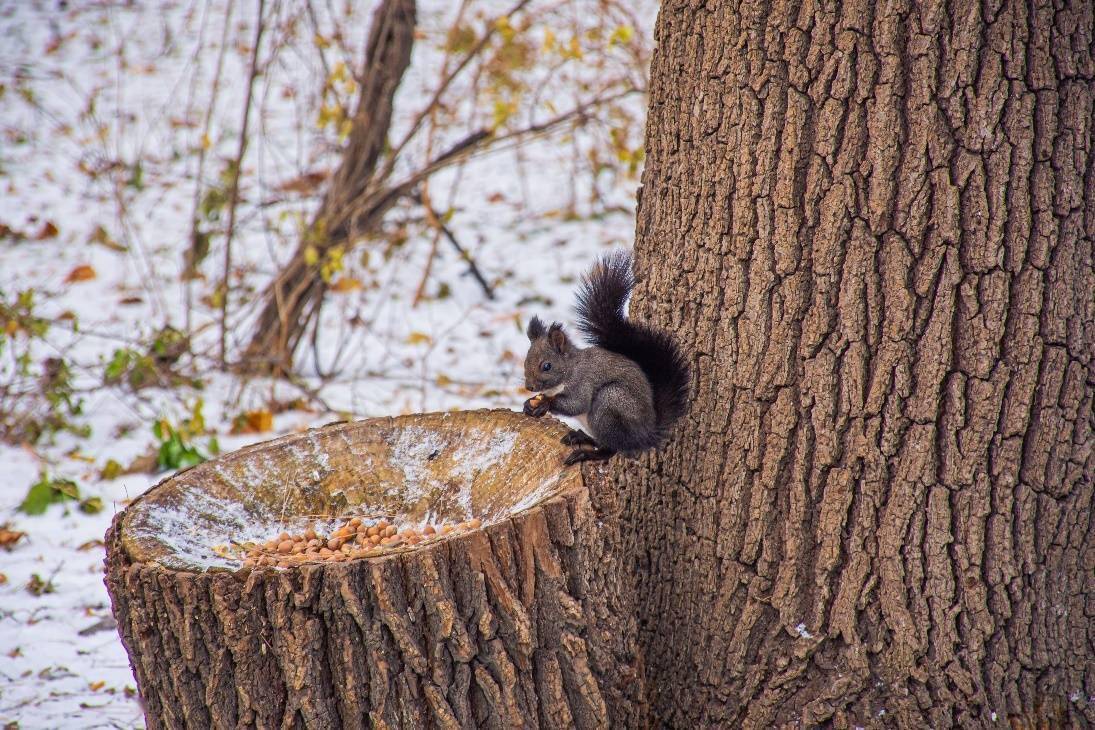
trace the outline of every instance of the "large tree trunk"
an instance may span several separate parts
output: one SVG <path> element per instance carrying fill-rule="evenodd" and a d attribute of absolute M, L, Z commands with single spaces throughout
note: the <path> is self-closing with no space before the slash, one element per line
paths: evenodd
<path fill-rule="evenodd" d="M 1092 430 L 1095 335 L 1095 70 L 1092 2 L 996 2 L 696 3 L 668 0 L 658 21 L 636 249 L 640 284 L 632 312 L 676 331 L 693 358 L 697 377 L 693 409 L 667 450 L 623 468 L 619 479 L 636 533 L 646 671 L 657 721 L 672 727 L 770 727 L 778 723 L 941 727 L 1043 722 L 1056 726 L 1095 723 L 1095 549 Z"/>
<path fill-rule="evenodd" d="M 648 717 L 629 572 L 620 565 L 620 506 L 615 491 L 599 489 L 604 472 L 562 469 L 561 425 L 505 411 L 419 415 L 335 425 L 243 449 L 165 480 L 117 516 L 107 538 L 107 583 L 121 636 L 133 664 L 150 728 L 570 728 L 638 727 Z M 210 548 L 259 528 L 267 536 L 315 522 L 314 514 L 360 514 L 371 506 L 414 522 L 426 515 L 482 517 L 483 528 L 376 557 L 289 567 L 245 567 Z"/>

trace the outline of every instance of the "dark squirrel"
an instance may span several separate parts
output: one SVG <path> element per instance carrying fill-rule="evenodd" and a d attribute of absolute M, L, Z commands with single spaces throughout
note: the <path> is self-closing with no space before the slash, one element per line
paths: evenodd
<path fill-rule="evenodd" d="M 557 321 L 546 327 L 538 317 L 533 317 L 526 330 L 531 344 L 524 364 L 526 388 L 539 394 L 525 401 L 524 412 L 536 418 L 551 413 L 578 418 L 588 431 L 572 430 L 561 441 L 574 448 L 564 463 L 608 459 L 615 453 L 631 454 L 658 447 L 667 437 L 672 426 L 687 410 L 690 373 L 688 364 L 670 334 L 646 324 L 629 320 L 623 313 L 634 284 L 630 254 L 621 252 L 604 256 L 582 280 L 577 299 L 578 329 L 593 346 L 583 348 L 575 346 Z"/>

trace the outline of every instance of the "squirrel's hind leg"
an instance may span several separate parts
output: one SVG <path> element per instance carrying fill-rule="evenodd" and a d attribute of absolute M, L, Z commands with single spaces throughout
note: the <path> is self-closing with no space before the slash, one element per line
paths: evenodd
<path fill-rule="evenodd" d="M 562 444 L 570 446 L 596 445 L 595 440 L 581 429 L 572 429 L 565 435 L 560 440 Z"/>
<path fill-rule="evenodd" d="M 564 464 L 568 466 L 585 461 L 599 461 L 606 460 L 612 457 L 616 452 L 610 449 L 592 445 L 583 444 L 571 452 L 564 460 Z"/>

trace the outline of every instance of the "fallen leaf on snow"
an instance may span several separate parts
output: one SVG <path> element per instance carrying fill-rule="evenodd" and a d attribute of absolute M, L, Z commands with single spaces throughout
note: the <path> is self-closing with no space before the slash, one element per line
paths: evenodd
<path fill-rule="evenodd" d="M 40 596 L 47 593 L 53 593 L 55 588 L 51 580 L 47 580 L 43 581 L 41 577 L 36 573 L 31 576 L 25 587 L 27 591 L 36 596 Z"/>
<path fill-rule="evenodd" d="M 97 275 L 95 269 L 91 266 L 86 264 L 75 267 L 65 278 L 65 283 L 71 283 L 95 279 Z"/>
<path fill-rule="evenodd" d="M 154 449 L 149 452 L 137 457 L 123 470 L 122 474 L 131 474 L 144 473 L 153 474 L 158 471 L 157 458 L 157 454 Z"/>
<path fill-rule="evenodd" d="M 117 242 L 102 225 L 98 225 L 91 234 L 88 239 L 88 243 L 93 244 L 98 244 L 115 251 L 124 252 L 127 250 L 125 246 Z"/>
<path fill-rule="evenodd" d="M 17 241 L 20 240 L 24 240 L 28 237 L 26 233 L 15 229 L 4 223 L 0 222 L 0 239 L 5 238 L 9 238 Z"/>
<path fill-rule="evenodd" d="M 330 286 L 330 290 L 337 293 L 345 293 L 353 291 L 361 290 L 363 286 L 362 282 L 356 278 L 343 276 Z"/>
<path fill-rule="evenodd" d="M 67 666 L 60 665 L 50 666 L 44 668 L 38 672 L 37 677 L 43 680 L 54 680 L 75 677 L 77 675 L 69 670 Z"/>
<path fill-rule="evenodd" d="M 108 616 L 81 630 L 77 633 L 81 636 L 88 636 L 99 632 L 108 631 L 114 631 L 117 627 L 117 623 L 113 616 Z"/>
<path fill-rule="evenodd" d="M 11 551 L 19 540 L 26 536 L 25 532 L 12 529 L 10 523 L 5 523 L 0 526 L 0 546 L 9 551 Z M 1 585 L 4 581 L 0 581 Z"/>
<path fill-rule="evenodd" d="M 46 221 L 42 226 L 36 236 L 36 240 L 42 241 L 54 238 L 58 235 L 59 231 L 58 227 L 51 221 Z"/>
<path fill-rule="evenodd" d="M 235 434 L 265 433 L 273 429 L 273 413 L 268 410 L 262 409 L 242 413 L 234 419 L 231 432 Z"/>

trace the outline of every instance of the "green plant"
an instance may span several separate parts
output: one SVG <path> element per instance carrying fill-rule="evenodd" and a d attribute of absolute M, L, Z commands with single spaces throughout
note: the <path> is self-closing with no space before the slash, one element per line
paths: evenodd
<path fill-rule="evenodd" d="M 190 417 L 175 425 L 165 418 L 160 418 L 153 426 L 153 433 L 159 444 L 157 452 L 157 467 L 161 470 L 173 470 L 196 465 L 219 453 L 219 445 L 215 437 L 208 439 L 205 453 L 194 444 L 196 438 L 206 433 L 204 418 L 202 414 L 203 401 L 199 398 L 192 408 Z"/>
<path fill-rule="evenodd" d="M 130 348 L 120 348 L 115 350 L 104 371 L 104 382 L 108 384 L 117 384 L 124 383 L 135 390 L 153 384 L 158 380 L 156 363 L 152 356 L 142 353 Z"/>
<path fill-rule="evenodd" d="M 83 401 L 75 395 L 71 365 L 62 357 L 51 357 L 42 361 L 41 370 L 35 367 L 35 342 L 45 337 L 50 328 L 50 322 L 36 314 L 36 290 L 26 289 L 9 298 L 0 289 L 0 355 L 4 356 L 0 363 L 0 442 L 32 444 L 63 431 L 83 438 L 90 434 L 90 427 L 78 424 L 73 420 L 83 414 Z"/>
<path fill-rule="evenodd" d="M 42 515 L 50 505 L 74 501 L 78 501 L 78 508 L 83 512 L 90 514 L 98 513 L 104 508 L 100 497 L 89 497 L 81 500 L 80 491 L 75 481 L 67 478 L 50 477 L 47 473 L 42 472 L 38 480 L 29 489 L 23 501 L 19 506 L 18 510 L 28 515 Z"/>

